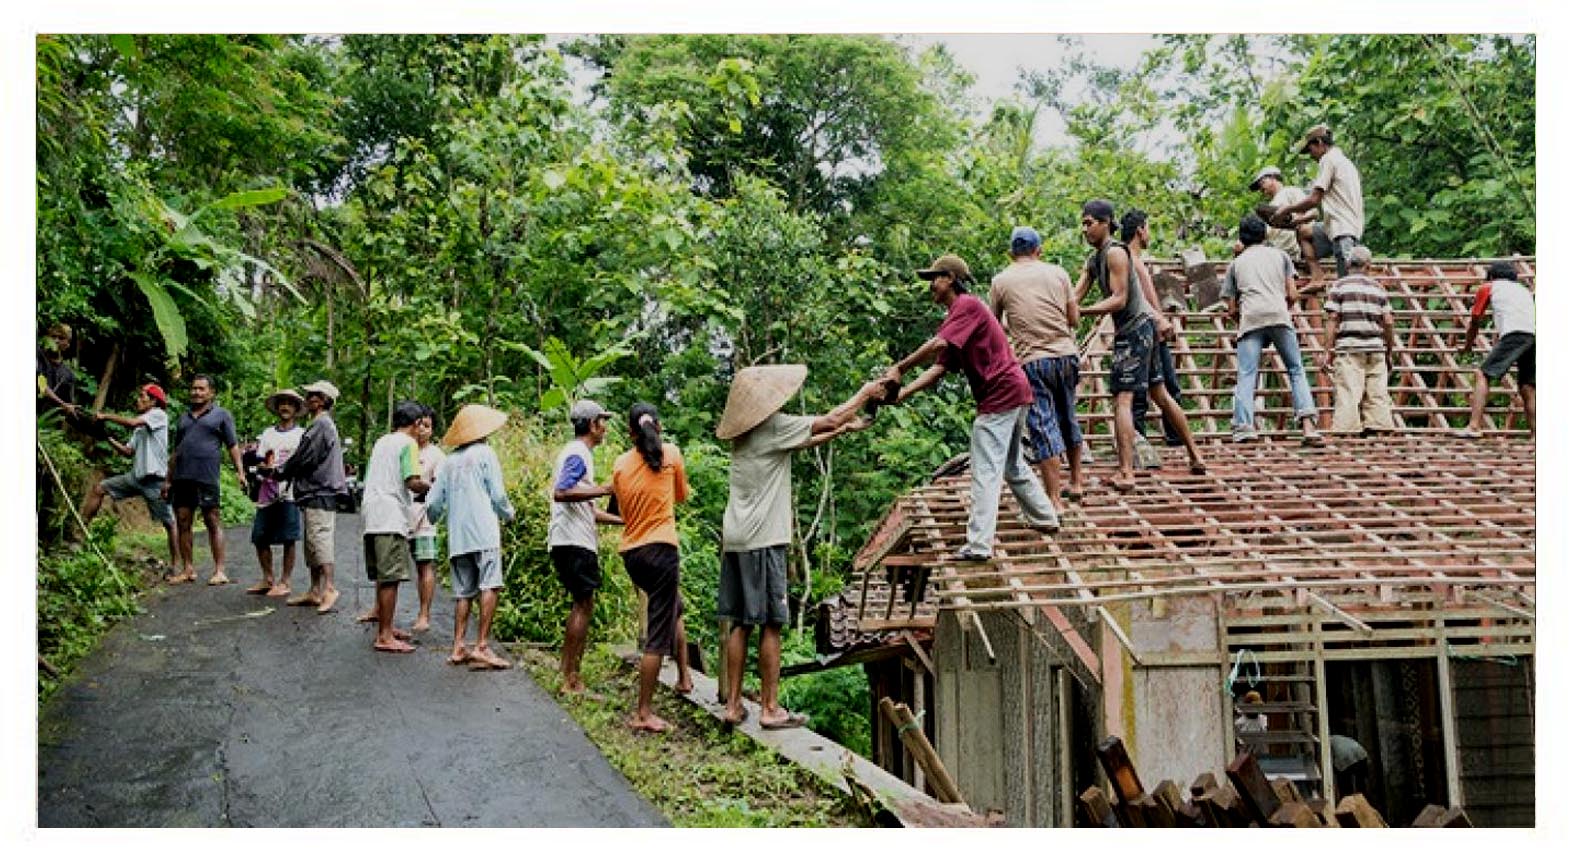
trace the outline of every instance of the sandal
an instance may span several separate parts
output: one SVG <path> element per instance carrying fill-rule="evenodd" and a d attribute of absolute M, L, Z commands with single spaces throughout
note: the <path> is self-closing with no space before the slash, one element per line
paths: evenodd
<path fill-rule="evenodd" d="M 769 722 L 763 719 L 760 723 L 761 729 L 772 730 L 777 730 L 799 728 L 805 726 L 809 720 L 806 714 L 789 711 L 784 719 L 773 722 Z"/>

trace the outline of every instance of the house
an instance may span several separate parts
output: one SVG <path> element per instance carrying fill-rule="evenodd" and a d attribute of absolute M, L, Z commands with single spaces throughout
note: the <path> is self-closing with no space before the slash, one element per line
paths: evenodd
<path fill-rule="evenodd" d="M 995 559 L 977 565 L 944 559 L 962 540 L 969 501 L 967 468 L 954 465 L 896 501 L 855 560 L 856 580 L 823 607 L 822 664 L 863 663 L 876 700 L 885 695 L 909 704 L 974 811 L 1001 810 L 1012 826 L 1074 826 L 1076 794 L 1105 780 L 1095 765 L 1094 744 L 1107 735 L 1121 736 L 1143 779 L 1190 778 L 1228 763 L 1240 748 L 1255 748 L 1265 769 L 1327 799 L 1359 788 L 1394 823 L 1408 822 L 1428 802 L 1464 807 L 1478 826 L 1531 826 L 1534 800 L 1535 443 L 1516 426 L 1519 403 L 1501 396 L 1490 408 L 1495 434 L 1479 442 L 1457 439 L 1447 430 L 1464 422 L 1473 368 L 1445 348 L 1460 333 L 1483 262 L 1380 262 L 1371 271 L 1389 287 L 1398 324 L 1392 391 L 1401 431 L 1371 438 L 1335 437 L 1323 448 L 1302 446 L 1294 436 L 1285 381 L 1262 382 L 1264 432 L 1255 444 L 1226 442 L 1235 372 L 1229 326 L 1220 310 L 1190 311 L 1175 352 L 1185 398 L 1212 470 L 1206 478 L 1188 475 L 1184 454 L 1172 453 L 1128 495 L 1097 487 L 1066 514 L 1061 532 L 1045 537 L 1024 525 L 1010 494 L 1002 502 Z M 1109 405 L 1103 373 L 1110 342 L 1108 324 L 1085 344 L 1084 423 L 1090 441 L 1109 450 Z M 875 712 L 875 761 L 918 786 L 925 778 Z M 1369 759 L 1339 773 L 1329 744 L 1336 735 L 1357 741 Z M 1297 313 L 1305 347 L 1318 344 L 1313 313 Z M 1172 286 L 1183 282 L 1177 268 L 1161 269 Z"/>

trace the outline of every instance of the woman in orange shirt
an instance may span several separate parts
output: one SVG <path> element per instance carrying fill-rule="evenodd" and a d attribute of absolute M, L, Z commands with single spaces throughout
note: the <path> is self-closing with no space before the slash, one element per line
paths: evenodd
<path fill-rule="evenodd" d="M 673 656 L 678 666 L 677 692 L 686 693 L 693 687 L 687 664 L 680 591 L 680 565 L 674 505 L 690 496 L 682 455 L 676 446 L 663 442 L 656 408 L 648 403 L 638 403 L 629 410 L 628 427 L 633 448 L 615 459 L 611 480 L 614 499 L 624 522 L 619 550 L 633 584 L 647 594 L 647 634 L 640 665 L 637 709 L 627 726 L 639 731 L 664 732 L 670 725 L 652 711 L 652 696 L 664 656 Z"/>

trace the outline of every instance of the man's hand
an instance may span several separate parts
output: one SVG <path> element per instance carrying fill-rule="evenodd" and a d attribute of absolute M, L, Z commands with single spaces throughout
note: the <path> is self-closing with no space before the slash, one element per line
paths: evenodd
<path fill-rule="evenodd" d="M 1333 349 L 1325 349 L 1322 364 L 1322 368 L 1326 370 L 1332 369 L 1335 357 L 1335 353 Z"/>
<path fill-rule="evenodd" d="M 1157 332 L 1161 341 L 1170 343 L 1173 340 L 1177 332 L 1175 324 L 1170 317 L 1160 312 L 1157 323 L 1158 328 Z"/>
<path fill-rule="evenodd" d="M 161 498 L 167 502 L 171 496 L 171 482 L 167 477 L 161 487 Z"/>
<path fill-rule="evenodd" d="M 236 472 L 240 489 L 244 492 L 248 490 L 248 484 L 246 474 L 243 468 L 237 467 Z"/>

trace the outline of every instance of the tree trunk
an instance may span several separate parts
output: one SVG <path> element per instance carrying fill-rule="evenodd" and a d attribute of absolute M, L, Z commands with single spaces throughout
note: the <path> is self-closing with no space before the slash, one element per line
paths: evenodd
<path fill-rule="evenodd" d="M 97 392 L 94 398 L 92 408 L 94 412 L 102 411 L 106 403 L 110 383 L 117 366 L 120 352 L 120 342 L 113 345 L 102 374 L 99 380 Z"/>

